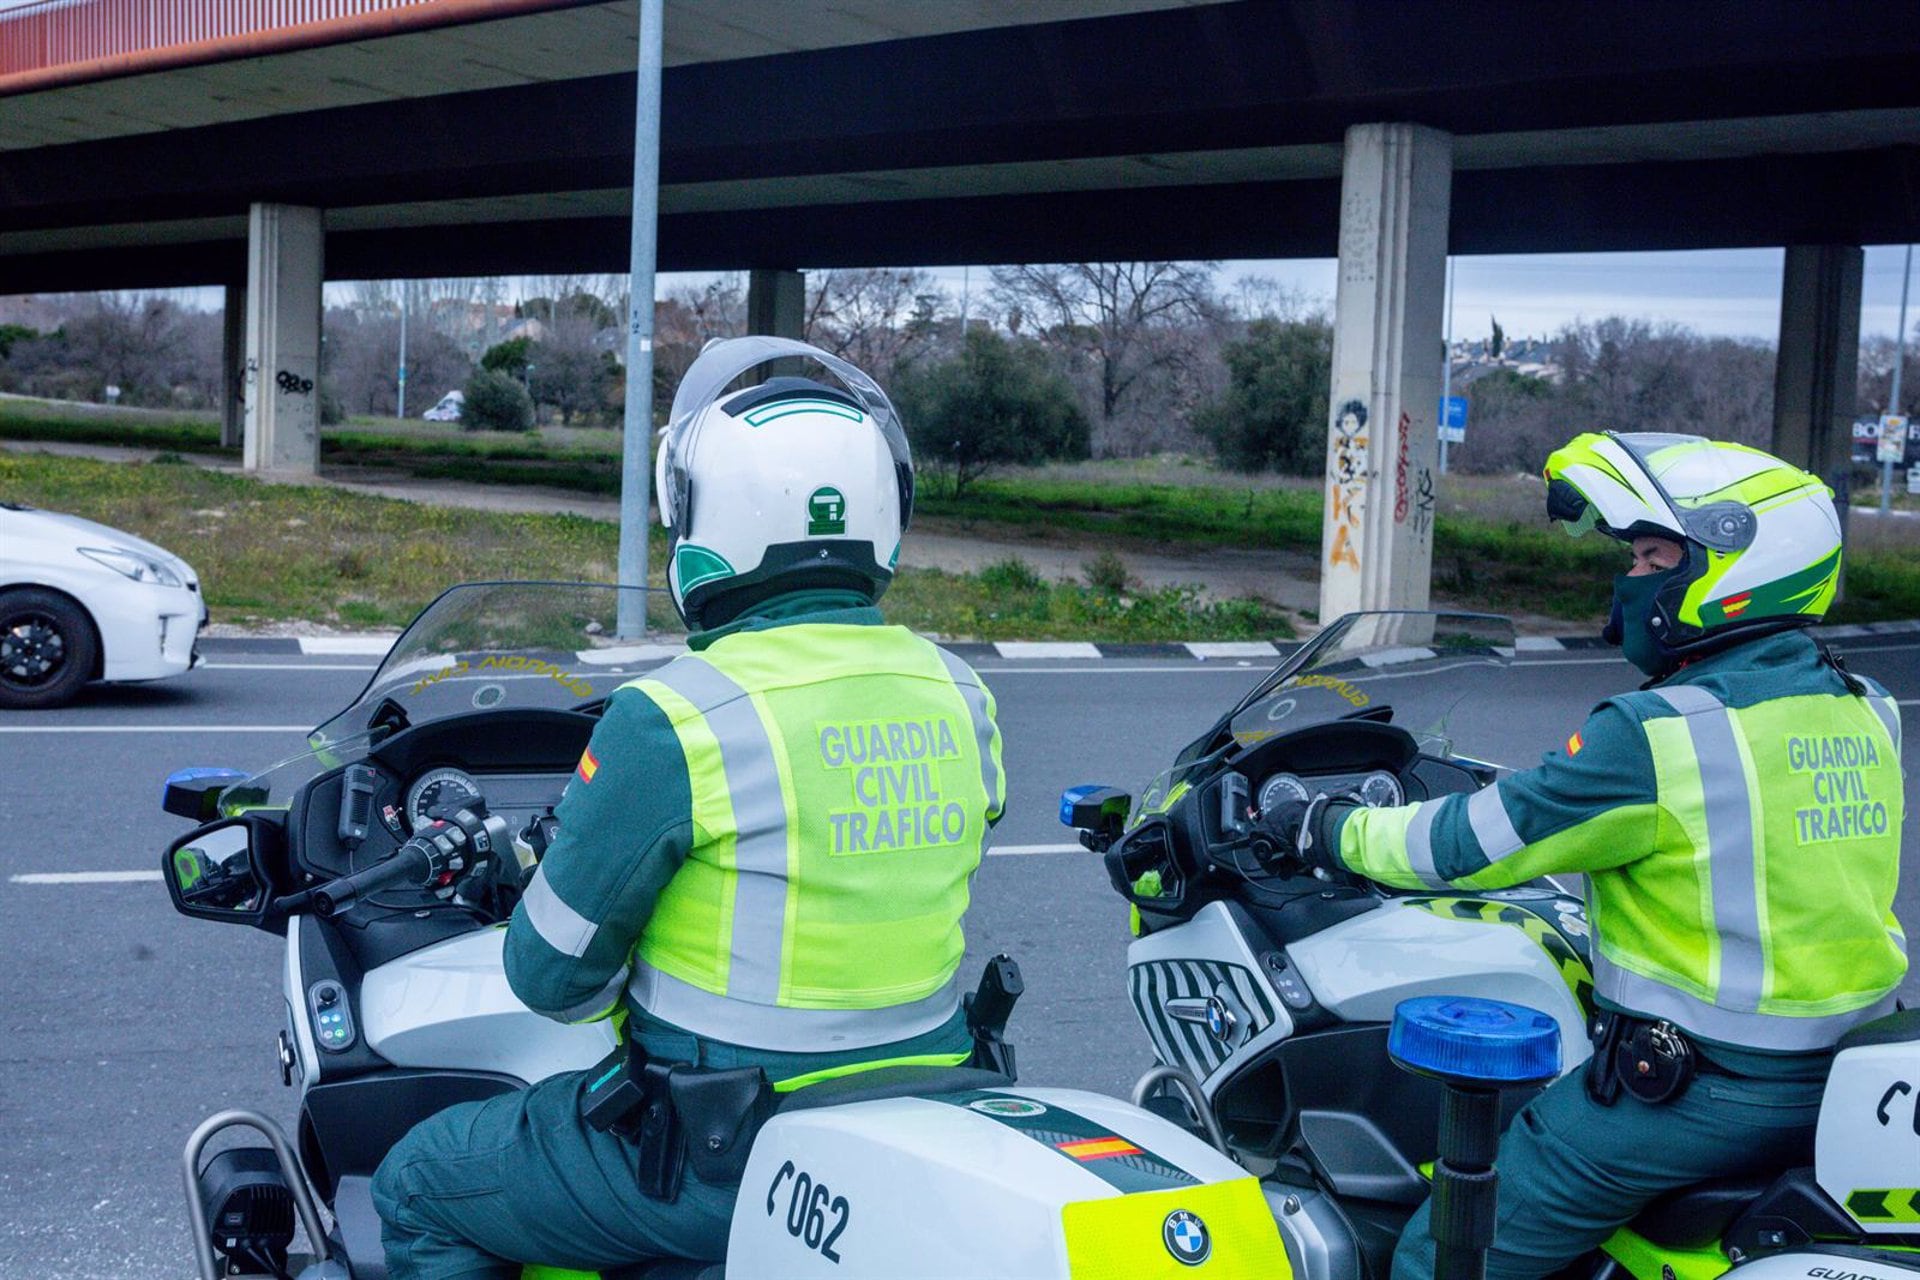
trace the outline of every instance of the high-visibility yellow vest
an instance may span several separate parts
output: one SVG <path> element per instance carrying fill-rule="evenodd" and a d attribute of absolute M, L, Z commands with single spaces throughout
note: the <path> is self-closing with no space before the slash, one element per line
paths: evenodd
<path fill-rule="evenodd" d="M 1885 695 L 1862 698 L 1813 694 L 1775 698 L 1736 710 L 1699 686 L 1680 684 L 1631 696 L 1663 701 L 1675 714 L 1643 720 L 1656 771 L 1663 837 L 1652 855 L 1590 879 L 1596 994 L 1613 1005 L 1672 1021 L 1710 1040 L 1763 1050 L 1796 1051 L 1826 1048 L 1854 1025 L 1892 1010 L 1892 994 L 1906 970 L 1904 937 L 1890 909 L 1898 873 L 1903 797 L 1897 706 Z"/>
<path fill-rule="evenodd" d="M 911 1037 L 942 1025 L 955 1011 L 969 884 L 1005 791 L 993 698 L 964 662 L 903 628 L 836 624 L 796 624 L 729 635 L 628 685 L 651 699 L 670 720 L 685 755 L 691 786 L 693 842 L 688 858 L 663 891 L 637 948 L 627 994 L 635 1006 L 698 1035 L 756 1048 L 809 1051 L 867 1047 Z"/>

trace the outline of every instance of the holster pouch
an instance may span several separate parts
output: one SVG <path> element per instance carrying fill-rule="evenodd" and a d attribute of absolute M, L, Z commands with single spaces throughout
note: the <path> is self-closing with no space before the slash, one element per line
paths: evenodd
<path fill-rule="evenodd" d="M 1611 1107 L 1617 1099 L 1620 1086 L 1614 1068 L 1615 1053 L 1625 1029 L 1626 1020 L 1620 1015 L 1607 1011 L 1602 1011 L 1596 1015 L 1592 1031 L 1593 1052 L 1586 1066 L 1584 1078 L 1585 1089 L 1591 1101 L 1602 1107 Z"/>
<path fill-rule="evenodd" d="M 737 1183 L 743 1175 L 755 1137 L 774 1110 L 778 1098 L 760 1067 L 715 1070 L 682 1065 L 674 1067 L 668 1075 L 668 1092 L 685 1145 L 687 1161 L 702 1182 L 721 1186 Z"/>
<path fill-rule="evenodd" d="M 686 1155 L 684 1134 L 673 1104 L 670 1085 L 675 1065 L 648 1061 L 641 1069 L 641 1089 L 645 1099 L 634 1131 L 629 1135 L 636 1144 L 639 1158 L 636 1181 L 641 1193 L 666 1204 L 676 1200 L 681 1186 Z"/>
<path fill-rule="evenodd" d="M 618 1047 L 592 1070 L 582 1102 L 582 1118 L 594 1130 L 613 1133 L 634 1143 L 638 1151 L 637 1184 L 644 1195 L 670 1204 L 678 1197 L 686 1151 L 669 1086 L 674 1065 L 650 1062 L 636 1045 Z"/>
<path fill-rule="evenodd" d="M 1614 1072 L 1620 1087 L 1649 1106 L 1667 1104 L 1684 1094 L 1696 1073 L 1697 1063 L 1693 1048 L 1683 1032 L 1669 1022 L 1622 1019 L 1628 1025 L 1613 1054 Z"/>

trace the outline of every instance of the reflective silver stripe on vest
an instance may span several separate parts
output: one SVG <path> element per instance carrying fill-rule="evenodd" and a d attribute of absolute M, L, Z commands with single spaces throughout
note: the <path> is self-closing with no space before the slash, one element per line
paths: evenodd
<path fill-rule="evenodd" d="M 1748 1014 L 1758 1009 L 1764 988 L 1766 959 L 1761 936 L 1752 799 L 1731 714 L 1719 699 L 1701 687 L 1683 685 L 1652 691 L 1683 717 L 1691 742 L 1700 781 L 1707 828 L 1713 923 L 1719 942 L 1720 958 L 1716 1005 L 1723 1010 Z"/>
<path fill-rule="evenodd" d="M 1882 694 L 1863 699 L 1880 720 L 1887 731 L 1892 742 L 1896 759 L 1899 755 L 1901 747 L 1901 723 L 1897 704 L 1889 697 Z"/>
<path fill-rule="evenodd" d="M 571 958 L 581 957 L 597 933 L 597 925 L 586 919 L 561 899 L 545 877 L 543 865 L 537 871 L 525 890 L 522 901 L 527 918 L 543 941 L 561 954 Z"/>
<path fill-rule="evenodd" d="M 1710 1003 L 1661 982 L 1631 972 L 1612 964 L 1597 947 L 1592 958 L 1596 994 L 1608 1003 L 1647 1017 L 1665 1019 L 1700 1037 L 1730 1045 L 1782 1052 L 1814 1051 L 1830 1047 L 1851 1028 L 1894 1011 L 1896 999 L 1892 993 L 1858 1010 L 1815 1018 L 1730 1010 Z"/>
<path fill-rule="evenodd" d="M 791 1052 L 828 1052 L 889 1044 L 932 1031 L 943 1025 L 959 1007 L 958 978 L 952 978 L 932 995 L 910 1003 L 869 1010 L 792 1008 L 748 1003 L 704 991 L 637 960 L 627 993 L 635 1006 L 691 1034 L 751 1048 Z"/>
<path fill-rule="evenodd" d="M 1513 826 L 1499 794 L 1498 784 L 1494 784 L 1472 794 L 1466 803 L 1470 827 L 1490 864 L 1502 861 L 1525 846 Z"/>
<path fill-rule="evenodd" d="M 788 885 L 789 820 L 781 790 L 779 766 L 767 729 L 746 691 L 704 659 L 689 655 L 674 660 L 649 676 L 698 708 L 719 746 L 736 828 L 735 857 L 736 873 L 727 986 L 727 997 L 770 1005 L 777 1002 L 780 987 Z"/>
<path fill-rule="evenodd" d="M 986 695 L 975 674 L 961 659 L 941 648 L 934 646 L 966 705 L 971 717 L 981 758 L 982 780 L 987 802 L 987 815 L 998 815 L 1001 811 L 1001 801 L 998 783 L 1000 777 L 992 756 L 994 725 L 987 711 Z"/>
<path fill-rule="evenodd" d="M 610 1010 L 630 978 L 630 968 L 625 964 L 593 995 L 559 1012 L 558 1020 L 570 1023 L 578 1023 Z"/>
<path fill-rule="evenodd" d="M 1413 873 L 1429 888 L 1443 889 L 1451 887 L 1437 872 L 1434 859 L 1431 830 L 1444 801 L 1433 801 L 1420 804 L 1407 829 L 1405 840 L 1408 862 Z"/>

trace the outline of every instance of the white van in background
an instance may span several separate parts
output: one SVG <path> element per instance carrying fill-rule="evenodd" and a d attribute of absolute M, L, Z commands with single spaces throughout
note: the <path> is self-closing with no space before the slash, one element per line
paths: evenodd
<path fill-rule="evenodd" d="M 457 422 L 461 419 L 464 402 L 464 393 L 458 389 L 449 392 L 421 416 L 424 420 L 436 422 Z"/>

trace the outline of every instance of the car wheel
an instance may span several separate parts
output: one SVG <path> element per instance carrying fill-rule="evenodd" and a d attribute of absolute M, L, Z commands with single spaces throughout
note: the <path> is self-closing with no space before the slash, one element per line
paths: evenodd
<path fill-rule="evenodd" d="M 92 622 L 83 609 L 64 595 L 41 589 L 25 588 L 0 592 L 0 708 L 43 708 L 57 706 L 71 700 L 92 675 L 98 654 L 98 642 Z"/>

